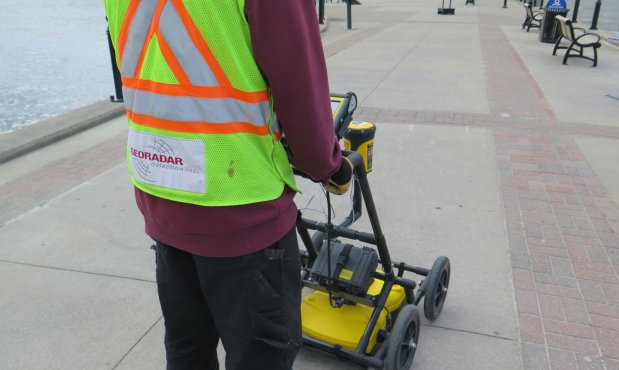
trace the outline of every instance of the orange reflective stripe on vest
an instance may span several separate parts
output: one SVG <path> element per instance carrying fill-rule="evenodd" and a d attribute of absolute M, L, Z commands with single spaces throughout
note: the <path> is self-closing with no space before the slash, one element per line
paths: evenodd
<path fill-rule="evenodd" d="M 142 1 L 135 0 L 130 3 L 119 37 L 119 50 L 120 70 L 123 77 L 123 93 L 129 116 L 136 124 L 172 131 L 206 133 L 229 133 L 244 132 L 267 136 L 270 131 L 279 137 L 279 129 L 272 112 L 268 91 L 247 92 L 236 89 L 232 86 L 180 0 Z M 179 83 L 175 85 L 140 79 L 140 74 L 149 45 L 155 34 L 161 54 Z"/>

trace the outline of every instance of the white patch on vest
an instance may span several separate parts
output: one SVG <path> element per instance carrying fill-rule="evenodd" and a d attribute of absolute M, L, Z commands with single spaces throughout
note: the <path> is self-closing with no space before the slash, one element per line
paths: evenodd
<path fill-rule="evenodd" d="M 172 189 L 198 193 L 206 193 L 205 152 L 205 143 L 201 140 L 179 139 L 145 133 L 130 129 L 128 139 L 130 162 L 134 177 L 139 181 L 146 184 Z"/>

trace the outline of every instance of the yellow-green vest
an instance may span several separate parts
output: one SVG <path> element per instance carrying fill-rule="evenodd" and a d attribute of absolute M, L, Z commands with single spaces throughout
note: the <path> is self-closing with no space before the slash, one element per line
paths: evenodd
<path fill-rule="evenodd" d="M 155 196 L 175 201 L 206 206 L 229 206 L 261 202 L 278 198 L 286 185 L 296 190 L 293 173 L 285 150 L 280 142 L 281 135 L 274 112 L 270 91 L 253 57 L 249 28 L 244 13 L 244 0 L 104 0 L 109 28 L 122 78 L 124 99 L 129 123 L 127 161 L 132 180 L 136 187 Z"/>

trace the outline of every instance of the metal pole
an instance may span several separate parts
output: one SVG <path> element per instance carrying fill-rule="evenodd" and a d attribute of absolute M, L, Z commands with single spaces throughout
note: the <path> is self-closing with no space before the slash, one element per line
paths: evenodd
<path fill-rule="evenodd" d="M 347 3 L 347 27 L 349 30 L 352 29 L 352 18 L 351 20 L 352 14 L 352 1 L 354 0 L 348 0 Z"/>
<path fill-rule="evenodd" d="M 116 62 L 115 53 L 110 34 L 108 26 L 107 31 L 106 29 L 107 36 L 110 56 L 111 60 L 115 91 L 115 95 L 110 96 L 110 100 L 113 102 L 123 102 L 123 98 L 122 85 L 120 73 Z"/>
<path fill-rule="evenodd" d="M 319 24 L 324 24 L 324 10 L 325 0 L 319 0 L 318 7 L 319 7 L 319 11 L 318 15 L 319 19 Z"/>
<path fill-rule="evenodd" d="M 600 10 L 601 6 L 601 0 L 597 0 L 595 5 L 592 22 L 591 25 L 590 30 L 597 30 L 597 24 Z"/>
<path fill-rule="evenodd" d="M 504 4 L 503 4 L 502 8 L 507 8 L 507 0 L 504 0 Z"/>
<path fill-rule="evenodd" d="M 574 9 L 572 18 L 572 22 L 575 23 L 577 22 L 578 11 L 579 11 L 580 0 L 575 0 Z"/>

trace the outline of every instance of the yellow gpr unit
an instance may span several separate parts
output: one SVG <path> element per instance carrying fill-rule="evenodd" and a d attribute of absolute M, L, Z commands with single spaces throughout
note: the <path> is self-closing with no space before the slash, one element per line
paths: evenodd
<path fill-rule="evenodd" d="M 311 290 L 305 296 L 301 305 L 301 316 L 304 346 L 311 347 L 356 363 L 366 368 L 392 370 L 409 370 L 417 349 L 421 322 L 417 305 L 423 300 L 425 317 L 431 321 L 436 320 L 441 313 L 448 291 L 450 276 L 450 260 L 444 256 L 437 257 L 430 269 L 392 260 L 380 223 L 367 175 L 372 169 L 373 146 L 376 127 L 371 122 L 353 121 L 352 116 L 357 106 L 357 96 L 352 92 L 331 95 L 334 130 L 338 140 L 344 139 L 343 155 L 353 164 L 353 179 L 350 194 L 350 213 L 337 223 L 332 222 L 330 196 L 326 193 L 326 221 L 310 219 L 302 209 L 296 222 L 297 232 L 306 250 L 301 253 L 302 277 L 303 288 Z M 365 214 L 369 217 L 370 231 L 357 230 L 352 225 Z M 404 275 L 410 273 L 424 277 L 420 283 Z M 295 169 L 297 176 L 308 177 L 304 173 Z"/>

